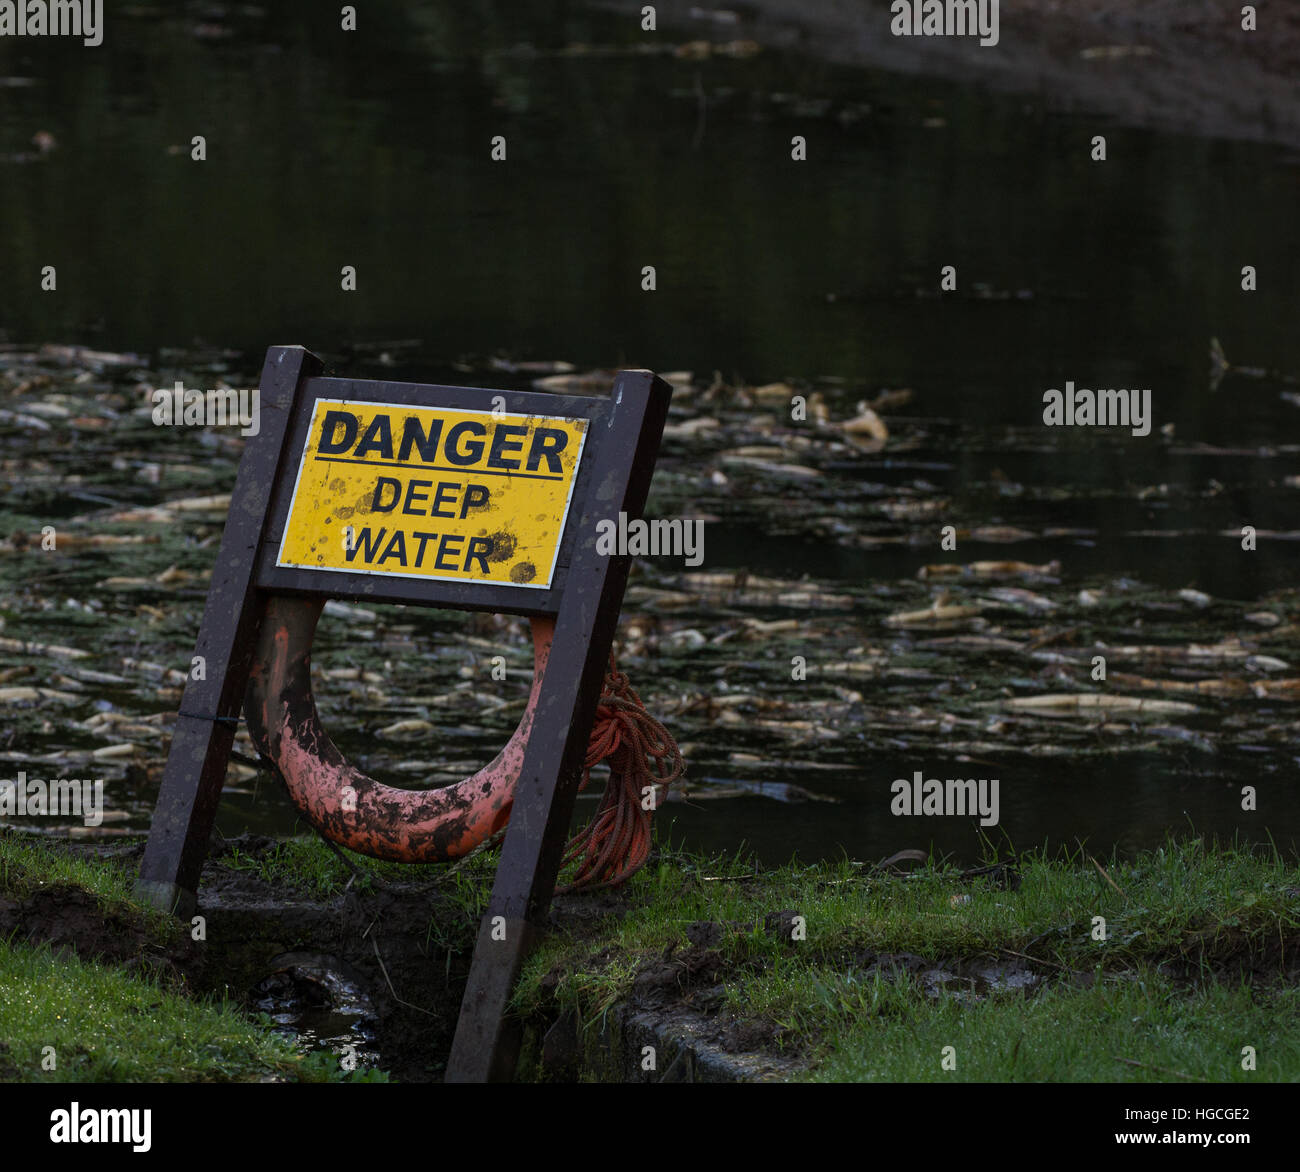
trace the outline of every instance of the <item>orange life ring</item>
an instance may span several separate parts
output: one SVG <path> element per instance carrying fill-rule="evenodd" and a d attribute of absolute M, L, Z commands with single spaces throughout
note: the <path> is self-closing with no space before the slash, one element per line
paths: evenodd
<path fill-rule="evenodd" d="M 310 649 L 324 600 L 276 594 L 268 597 L 245 698 L 245 713 L 253 745 L 278 768 L 298 809 L 319 832 L 337 844 L 374 858 L 417 863 L 441 862 L 464 856 L 507 823 L 533 720 L 553 635 L 553 619 L 532 618 L 535 673 L 526 709 L 510 741 L 489 765 L 455 785 L 427 790 L 407 790 L 382 784 L 350 765 L 321 726 L 312 693 L 310 670 Z"/>

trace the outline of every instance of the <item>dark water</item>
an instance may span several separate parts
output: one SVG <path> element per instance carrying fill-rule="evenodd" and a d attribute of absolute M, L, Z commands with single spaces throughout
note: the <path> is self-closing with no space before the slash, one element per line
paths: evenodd
<path fill-rule="evenodd" d="M 503 11 L 486 3 L 367 4 L 359 34 L 339 33 L 334 9 L 277 3 L 238 9 L 136 7 L 110 16 L 106 45 L 6 44 L 0 69 L 0 329 L 9 341 L 66 341 L 154 356 L 167 347 L 206 344 L 242 352 L 248 370 L 268 343 L 296 342 L 332 353 L 363 375 L 386 349 L 389 375 L 480 382 L 455 364 L 488 356 L 719 372 L 731 380 L 832 379 L 848 400 L 879 386 L 911 386 L 931 429 L 929 447 L 909 453 L 946 492 L 993 477 L 1065 490 L 1054 499 L 986 500 L 968 486 L 965 506 L 988 505 L 1006 523 L 1089 527 L 1091 573 L 1138 573 L 1150 584 L 1246 601 L 1295 582 L 1300 545 L 1280 541 L 1258 558 L 1224 558 L 1218 532 L 1245 523 L 1285 532 L 1296 525 L 1297 416 L 1282 378 L 1230 378 L 1214 392 L 1207 377 L 1209 337 L 1218 336 L 1231 361 L 1286 375 L 1300 374 L 1298 166 L 1270 148 L 1131 130 L 1045 113 L 1033 100 L 822 64 L 780 53 L 696 61 L 640 51 L 650 39 L 625 20 L 545 1 Z M 1167 828 L 1231 831 L 1244 824 L 1234 795 L 1251 768 L 1218 762 L 1207 780 L 1179 763 L 1107 761 L 1108 800 L 1096 802 L 1097 766 L 1055 762 L 1003 769 L 1003 820 L 1020 846 L 1086 837 L 1099 847 L 1148 845 Z M 882 853 L 929 838 L 880 821 L 878 789 L 918 764 L 877 754 L 850 776 L 826 784 L 845 804 L 788 807 L 753 798 L 672 813 L 673 838 L 715 848 L 747 841 L 766 856 Z M 854 581 L 911 576 L 933 553 L 755 540 L 751 525 L 711 529 L 708 568 Z M 1168 424 L 1185 446 L 1135 439 L 1113 444 L 1040 428 L 1042 391 L 1070 379 L 1084 386 L 1151 386 L 1155 431 Z M 286 827 L 286 806 L 265 792 L 227 800 L 224 829 Z M 1061 550 L 1045 542 L 964 553 L 1044 562 Z M 1109 489 L 1129 482 L 1187 488 L 1151 505 Z M 974 852 L 968 826 L 934 839 L 945 849 Z M 1270 824 L 1285 839 L 1298 835 L 1293 803 Z M 960 292 L 937 295 L 941 266 L 956 265 Z M 1198 531 L 1183 541 L 1133 536 L 1155 527 Z M 1106 132 L 1111 161 L 1090 162 L 1088 140 Z M 1240 290 L 1241 265 L 1258 266 L 1260 292 Z M 38 290 L 44 264 L 58 267 L 58 292 Z M 790 161 L 791 136 L 807 136 L 808 162 Z M 340 290 L 341 266 L 356 266 L 358 292 Z M 207 137 L 207 162 L 190 161 L 192 135 Z M 492 136 L 506 136 L 507 162 L 490 160 Z M 642 266 L 656 266 L 657 291 L 640 290 Z M 58 143 L 43 155 L 30 142 L 39 131 Z"/>
<path fill-rule="evenodd" d="M 1286 312 L 1300 290 L 1296 209 L 1300 170 L 1267 149 L 1105 127 L 1111 161 L 1091 163 L 1085 145 L 1097 121 L 1044 116 L 1031 101 L 762 53 L 750 59 L 691 61 L 633 52 L 653 40 L 620 20 L 541 2 L 500 17 L 486 4 L 371 5 L 360 33 L 342 34 L 310 6 L 269 3 L 254 15 L 213 22 L 145 7 L 112 17 L 106 48 L 24 43 L 4 56 L 4 74 L 35 83 L 0 89 L 0 150 L 30 153 L 33 133 L 52 133 L 59 146 L 37 162 L 3 165 L 0 322 L 13 338 L 73 340 L 147 352 L 197 339 L 254 353 L 286 339 L 333 351 L 381 339 L 421 339 L 418 367 L 485 353 L 740 374 L 752 381 L 834 374 L 857 383 L 916 386 L 932 411 L 993 422 L 1027 423 L 1043 389 L 1072 377 L 1082 385 L 1151 385 L 1157 417 L 1226 441 L 1277 438 L 1267 400 L 1215 402 L 1205 390 L 1205 345 L 1217 333 L 1232 360 L 1295 373 L 1300 344 Z M 927 298 L 946 264 L 957 266 L 961 294 Z M 1241 293 L 1238 269 L 1258 265 L 1261 293 Z M 36 291 L 42 264 L 59 267 L 58 292 Z M 657 266 L 658 291 L 640 292 L 641 266 Z M 357 293 L 339 290 L 342 265 L 358 268 Z M 208 161 L 189 160 L 192 135 L 207 136 Z M 808 138 L 808 162 L 790 161 L 790 138 Z M 506 136 L 507 162 L 490 161 L 490 139 Z M 204 23 L 229 31 L 228 37 L 195 36 Z M 573 45 L 604 46 L 608 54 L 564 52 Z M 1069 472 L 1085 478 L 1093 471 L 1082 457 Z"/>

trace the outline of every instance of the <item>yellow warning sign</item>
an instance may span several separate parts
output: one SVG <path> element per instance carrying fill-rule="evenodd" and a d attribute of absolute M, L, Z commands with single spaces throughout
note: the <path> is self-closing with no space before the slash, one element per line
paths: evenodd
<path fill-rule="evenodd" d="M 587 430 L 588 420 L 320 399 L 316 403 L 276 564 L 281 566 L 546 588 L 550 585 Z"/>

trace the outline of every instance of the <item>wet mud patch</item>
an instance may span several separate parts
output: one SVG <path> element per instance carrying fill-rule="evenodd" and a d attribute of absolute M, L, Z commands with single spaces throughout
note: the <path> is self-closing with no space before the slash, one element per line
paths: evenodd
<path fill-rule="evenodd" d="M 379 1066 L 382 1055 L 375 1049 L 381 1024 L 380 1016 L 367 990 L 368 982 L 364 975 L 337 957 L 319 953 L 292 952 L 279 955 L 270 962 L 273 971 L 252 989 L 253 1004 L 275 1022 L 280 1031 L 306 1045 L 340 1054 L 340 1062 L 353 1068 Z"/>
<path fill-rule="evenodd" d="M 199 911 L 208 917 L 209 972 L 206 988 L 238 998 L 250 1010 L 268 1012 L 281 1028 L 296 1035 L 303 1047 L 333 1050 L 344 1069 L 376 1066 L 398 1081 L 440 1081 L 459 1012 L 477 923 L 476 914 L 428 880 L 383 881 L 377 890 L 360 880 L 341 894 L 327 895 L 243 868 L 270 863 L 280 843 L 272 838 L 248 836 L 231 840 L 206 864 L 199 893 Z"/>
<path fill-rule="evenodd" d="M 507 561 L 514 553 L 517 547 L 517 538 L 511 533 L 504 531 L 499 531 L 492 534 L 487 538 L 493 543 L 491 549 L 486 555 L 488 561 L 495 564 Z"/>
<path fill-rule="evenodd" d="M 877 976 L 889 981 L 910 980 L 932 1001 L 949 996 L 962 1003 L 971 1003 L 996 995 L 1019 991 L 1028 996 L 1040 989 L 1051 971 L 1044 965 L 1041 972 L 1022 961 L 1000 962 L 984 958 L 950 958 L 936 962 L 908 953 L 872 955 L 862 967 L 849 971 L 862 979 L 871 979 Z"/>
<path fill-rule="evenodd" d="M 642 964 L 633 984 L 633 997 L 648 1005 L 662 1005 L 690 999 L 692 994 L 702 988 L 714 989 L 728 966 L 719 950 L 694 945 L 682 951 L 671 948 L 660 958 L 646 961 Z"/>
<path fill-rule="evenodd" d="M 1182 984 L 1197 985 L 1212 981 L 1233 982 L 1244 981 L 1259 987 L 1293 987 L 1300 984 L 1300 932 L 1292 931 L 1264 934 L 1247 932 L 1235 923 L 1214 922 L 1194 930 L 1179 941 L 1165 965 L 1166 971 Z"/>

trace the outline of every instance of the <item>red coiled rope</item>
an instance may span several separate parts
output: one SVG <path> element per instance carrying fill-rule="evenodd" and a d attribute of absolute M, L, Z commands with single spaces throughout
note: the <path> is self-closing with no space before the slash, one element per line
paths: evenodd
<path fill-rule="evenodd" d="M 557 888 L 559 894 L 613 887 L 622 884 L 644 865 L 650 852 L 652 815 L 671 784 L 684 774 L 684 764 L 678 745 L 662 723 L 649 714 L 625 674 L 619 672 L 611 655 L 586 757 L 580 790 L 587 786 L 591 769 L 604 760 L 609 762 L 610 777 L 594 818 L 569 844 L 561 867 L 582 859 L 569 885 Z"/>

